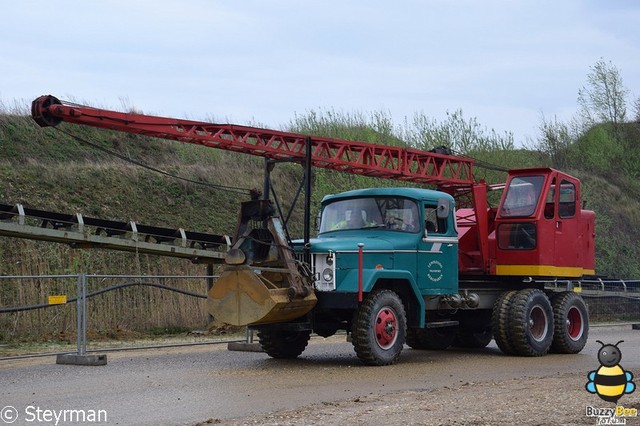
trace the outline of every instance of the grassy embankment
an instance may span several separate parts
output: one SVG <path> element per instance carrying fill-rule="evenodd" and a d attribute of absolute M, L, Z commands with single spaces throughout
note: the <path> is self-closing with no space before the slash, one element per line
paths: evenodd
<path fill-rule="evenodd" d="M 5 112 L 0 117 L 0 202 L 69 213 L 80 212 L 88 216 L 117 220 L 134 220 L 140 223 L 222 234 L 233 234 L 239 203 L 249 196 L 179 180 L 128 163 L 83 144 L 54 129 L 40 129 L 26 114 Z M 608 141 L 609 149 L 603 152 L 601 143 L 606 134 L 596 128 L 567 150 L 567 171 L 583 180 L 583 199 L 597 214 L 597 272 L 618 277 L 640 277 L 640 249 L 638 245 L 640 217 L 638 206 L 640 163 L 635 141 L 640 141 L 634 126 L 630 125 L 624 149 Z M 261 188 L 263 163 L 261 158 L 192 145 L 97 129 L 61 124 L 62 128 L 82 138 L 158 169 L 193 180 L 241 188 Z M 72 274 L 81 272 L 93 274 L 203 275 L 205 267 L 174 259 L 114 252 L 73 250 L 64 245 L 3 238 L 0 242 L 0 272 L 4 275 Z M 149 288 L 130 288 L 95 297 L 89 304 L 89 325 L 95 336 L 113 336 L 130 332 L 169 329 L 205 328 L 207 323 L 204 301 Z M 290 130 L 347 139 L 386 144 L 403 144 L 407 131 L 391 126 L 385 114 L 369 116 L 311 113 L 291 120 Z M 0 315 L 0 340 L 67 336 L 75 327 L 75 306 L 70 305 L 51 309 Z M 43 303 L 50 294 L 75 294 L 75 281 L 27 280 L 0 280 L 0 306 L 19 306 Z M 505 167 L 529 167 L 551 165 L 548 158 L 536 151 L 488 148 L 479 143 L 467 153 L 473 157 Z M 359 187 L 398 185 L 398 182 L 379 180 L 317 169 L 314 173 L 314 206 L 326 194 Z M 301 179 L 301 168 L 293 163 L 276 166 L 274 183 L 283 204 L 288 208 L 293 191 Z M 203 280 L 186 279 L 165 283 L 201 293 L 206 289 Z M 494 182 L 502 181 L 505 174 L 477 168 L 476 178 Z M 293 237 L 301 234 L 301 212 L 298 208 L 291 222 Z M 97 288 L 105 283 L 89 283 Z M 413 146 L 429 148 L 416 143 L 414 137 Z"/>

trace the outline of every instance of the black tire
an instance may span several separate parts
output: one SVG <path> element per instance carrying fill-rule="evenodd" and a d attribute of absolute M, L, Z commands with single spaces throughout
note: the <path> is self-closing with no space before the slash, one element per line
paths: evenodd
<path fill-rule="evenodd" d="M 453 327 L 442 327 L 440 328 L 428 328 L 422 330 L 422 339 L 425 349 L 438 350 L 443 350 L 452 346 L 456 336 L 457 328 Z"/>
<path fill-rule="evenodd" d="M 421 329 L 417 328 L 408 328 L 406 334 L 406 344 L 410 347 L 414 349 L 425 349 L 422 344 L 421 339 Z"/>
<path fill-rule="evenodd" d="M 445 328 L 430 328 L 422 329 L 412 328 L 407 331 L 407 336 L 406 343 L 414 349 L 425 350 L 442 350 L 446 349 L 452 345 L 456 337 L 456 329 L 451 327 L 447 327 Z"/>
<path fill-rule="evenodd" d="M 508 355 L 516 354 L 513 344 L 509 327 L 511 303 L 517 292 L 515 291 L 508 291 L 499 296 L 494 305 L 492 315 L 492 326 L 493 336 L 499 349 L 504 353 Z"/>
<path fill-rule="evenodd" d="M 325 338 L 330 337 L 336 334 L 337 330 L 336 328 L 316 328 L 312 331 L 315 333 L 319 336 Z"/>
<path fill-rule="evenodd" d="M 484 348 L 490 343 L 493 338 L 491 327 L 487 327 L 482 329 L 459 329 L 454 342 L 454 346 L 469 348 Z"/>
<path fill-rule="evenodd" d="M 549 300 L 545 293 L 538 289 L 526 289 L 518 291 L 511 301 L 511 306 L 509 315 L 510 319 L 509 327 L 511 340 L 516 354 L 523 356 L 540 356 L 544 355 L 549 351 L 553 339 L 554 327 L 553 311 Z"/>
<path fill-rule="evenodd" d="M 588 338 L 589 328 L 588 310 L 581 296 L 573 292 L 564 292 L 556 294 L 552 298 L 552 306 L 554 318 L 554 335 L 552 343 L 552 350 L 557 353 L 572 354 L 579 353 L 585 346 Z"/>
<path fill-rule="evenodd" d="M 292 359 L 297 357 L 303 352 L 307 345 L 310 338 L 311 331 L 271 330 L 260 330 L 258 333 L 259 342 L 264 352 L 273 358 L 284 359 Z"/>
<path fill-rule="evenodd" d="M 352 342 L 357 356 L 364 364 L 380 366 L 394 363 L 399 357 L 405 342 L 406 334 L 406 313 L 400 298 L 394 291 L 384 289 L 375 291 L 369 294 L 355 314 L 352 326 Z"/>

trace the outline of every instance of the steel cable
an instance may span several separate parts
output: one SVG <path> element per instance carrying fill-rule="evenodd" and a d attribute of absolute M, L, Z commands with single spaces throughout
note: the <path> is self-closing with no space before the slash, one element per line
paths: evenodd
<path fill-rule="evenodd" d="M 188 296 L 206 299 L 208 295 L 204 294 L 201 294 L 164 285 L 156 283 L 146 282 L 139 282 L 136 281 L 130 282 L 123 283 L 87 293 L 86 298 L 92 297 L 122 288 L 136 286 L 145 286 L 158 288 L 171 291 Z M 5 313 L 18 312 L 39 309 L 47 308 L 60 305 L 54 304 L 37 304 L 39 305 L 34 305 L 18 307 L 0 308 L 0 313 Z M 78 301 L 78 297 L 67 299 L 67 303 L 73 303 Z"/>
<path fill-rule="evenodd" d="M 148 165 L 137 160 L 132 159 L 114 151 L 110 150 L 92 142 L 91 142 L 58 127 L 54 127 L 54 129 L 63 133 L 82 144 L 90 146 L 109 155 L 114 156 L 122 160 L 166 176 L 192 183 L 209 187 L 215 189 L 238 193 L 247 194 L 251 189 L 245 188 L 221 185 L 204 182 L 191 179 L 175 175 Z"/>

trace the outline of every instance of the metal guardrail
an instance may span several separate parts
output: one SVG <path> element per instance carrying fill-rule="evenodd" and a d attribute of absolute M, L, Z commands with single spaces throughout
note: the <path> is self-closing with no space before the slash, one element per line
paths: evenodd
<path fill-rule="evenodd" d="M 640 299 L 640 280 L 604 279 L 599 278 L 595 279 L 587 279 L 578 281 L 566 280 L 543 281 L 546 289 L 553 290 L 558 290 L 562 289 L 579 292 L 584 296 L 613 296 L 635 298 Z"/>

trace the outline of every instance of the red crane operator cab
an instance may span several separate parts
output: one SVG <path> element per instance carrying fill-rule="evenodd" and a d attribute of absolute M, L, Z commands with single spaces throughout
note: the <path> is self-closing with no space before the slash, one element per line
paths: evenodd
<path fill-rule="evenodd" d="M 595 274 L 595 215 L 593 211 L 583 210 L 581 204 L 580 180 L 550 168 L 535 168 L 510 171 L 495 220 L 495 230 L 489 239 L 495 239 L 495 270 L 495 275 L 545 277 L 561 277 L 574 278 Z"/>

